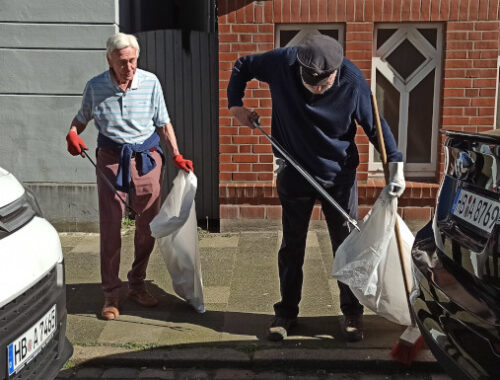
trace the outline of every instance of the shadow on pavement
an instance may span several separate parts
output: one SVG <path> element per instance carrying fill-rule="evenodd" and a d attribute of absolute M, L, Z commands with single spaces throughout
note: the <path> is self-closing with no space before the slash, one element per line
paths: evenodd
<path fill-rule="evenodd" d="M 254 336 L 259 340 L 267 342 L 266 335 L 266 330 L 273 316 L 268 314 L 208 310 L 204 313 L 198 313 L 184 301 L 176 296 L 168 293 L 152 283 L 148 283 L 148 289 L 159 299 L 159 304 L 153 308 L 146 308 L 135 303 L 127 298 L 127 283 L 123 282 L 120 313 L 122 318 L 126 316 L 133 316 L 142 318 L 146 320 L 153 320 L 183 324 L 184 323 L 201 326 L 216 331 L 236 335 Z M 87 314 L 94 315 L 98 318 L 102 306 L 103 298 L 99 284 L 93 283 L 85 284 L 67 284 L 67 306 L 68 314 Z M 313 337 L 319 339 L 342 341 L 338 320 L 338 316 L 319 316 L 317 317 L 300 317 L 297 325 L 289 336 Z M 370 324 L 370 319 L 379 318 L 372 316 L 365 316 L 365 323 Z M 185 328 L 180 325 L 176 327 L 170 327 L 180 331 Z"/>

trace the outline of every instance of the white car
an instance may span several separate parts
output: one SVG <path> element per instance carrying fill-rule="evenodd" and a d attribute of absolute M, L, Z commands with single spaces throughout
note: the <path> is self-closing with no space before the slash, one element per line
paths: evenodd
<path fill-rule="evenodd" d="M 73 347 L 65 336 L 67 315 L 63 256 L 58 234 L 49 222 L 43 218 L 35 197 L 13 175 L 0 167 L 0 379 L 52 379 L 56 377 L 60 369 L 72 355 Z"/>

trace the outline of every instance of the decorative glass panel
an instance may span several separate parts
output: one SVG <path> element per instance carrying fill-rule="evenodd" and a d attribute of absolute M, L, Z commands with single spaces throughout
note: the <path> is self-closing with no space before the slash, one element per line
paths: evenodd
<path fill-rule="evenodd" d="M 419 52 L 411 42 L 406 39 L 387 57 L 387 60 L 396 71 L 405 79 L 407 79 L 411 73 L 412 73 L 425 61 L 425 57 Z"/>
<path fill-rule="evenodd" d="M 433 114 L 434 88 L 435 70 L 432 70 L 410 93 L 408 124 L 408 140 L 406 161 L 409 163 L 428 163 L 431 155 L 432 122 Z"/>
<path fill-rule="evenodd" d="M 398 131 L 399 127 L 400 95 L 397 89 L 377 70 L 376 79 L 376 98 L 380 116 L 384 118 L 388 124 L 397 142 L 399 136 Z M 375 160 L 376 161 L 380 162 L 380 158 L 376 151 Z"/>
<path fill-rule="evenodd" d="M 431 43 L 434 48 L 436 48 L 437 44 L 437 30 L 435 29 L 418 29 L 419 32 Z"/>
<path fill-rule="evenodd" d="M 338 42 L 338 30 L 322 30 L 320 29 L 319 31 L 320 33 L 331 37 L 337 40 Z"/>
<path fill-rule="evenodd" d="M 377 49 L 381 47 L 385 41 L 391 37 L 397 30 L 398 29 L 379 29 L 377 32 Z"/>
<path fill-rule="evenodd" d="M 300 30 L 280 30 L 279 35 L 279 46 L 281 47 L 285 47 L 293 38 L 299 31 Z"/>

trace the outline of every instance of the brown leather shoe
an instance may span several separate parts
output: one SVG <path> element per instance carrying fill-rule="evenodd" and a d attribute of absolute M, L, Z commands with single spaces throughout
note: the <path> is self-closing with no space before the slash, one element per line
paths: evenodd
<path fill-rule="evenodd" d="M 101 312 L 101 317 L 105 320 L 114 320 L 119 318 L 119 297 L 105 297 L 104 304 L 104 305 Z"/>
<path fill-rule="evenodd" d="M 157 298 L 152 295 L 146 288 L 141 288 L 143 289 L 131 289 L 129 292 L 128 297 L 135 302 L 143 306 L 148 307 L 152 307 L 157 306 L 158 302 Z"/>

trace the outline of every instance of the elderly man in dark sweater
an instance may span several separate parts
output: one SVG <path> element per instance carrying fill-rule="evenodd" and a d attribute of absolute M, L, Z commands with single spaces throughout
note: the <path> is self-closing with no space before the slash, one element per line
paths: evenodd
<path fill-rule="evenodd" d="M 272 98 L 272 137 L 318 181 L 346 211 L 353 218 L 357 218 L 357 197 L 356 170 L 359 160 L 355 139 L 358 124 L 363 128 L 370 141 L 378 148 L 371 101 L 371 91 L 361 72 L 353 63 L 343 56 L 343 49 L 335 39 L 324 35 L 312 35 L 301 46 L 276 49 L 265 53 L 242 57 L 236 61 L 227 90 L 230 111 L 240 124 L 252 127 L 259 114 L 244 107 L 242 101 L 247 82 L 255 78 L 269 84 Z M 275 316 L 268 331 L 268 338 L 275 341 L 284 339 L 297 320 L 303 278 L 302 267 L 304 260 L 307 232 L 310 218 L 316 199 L 321 201 L 334 251 L 350 233 L 349 225 L 334 207 L 319 197 L 313 187 L 291 166 L 287 166 L 275 150 L 280 165 L 277 176 L 277 189 L 282 208 L 283 239 L 278 255 L 281 295 L 281 300 L 274 305 Z M 341 312 L 341 328 L 347 340 L 356 341 L 363 339 L 362 315 L 363 308 L 348 286 L 339 282 Z M 382 127 L 390 169 L 390 180 L 383 192 L 383 196 L 390 197 L 400 196 L 405 188 L 402 154 L 398 152 L 396 142 L 386 122 L 382 119 Z"/>

